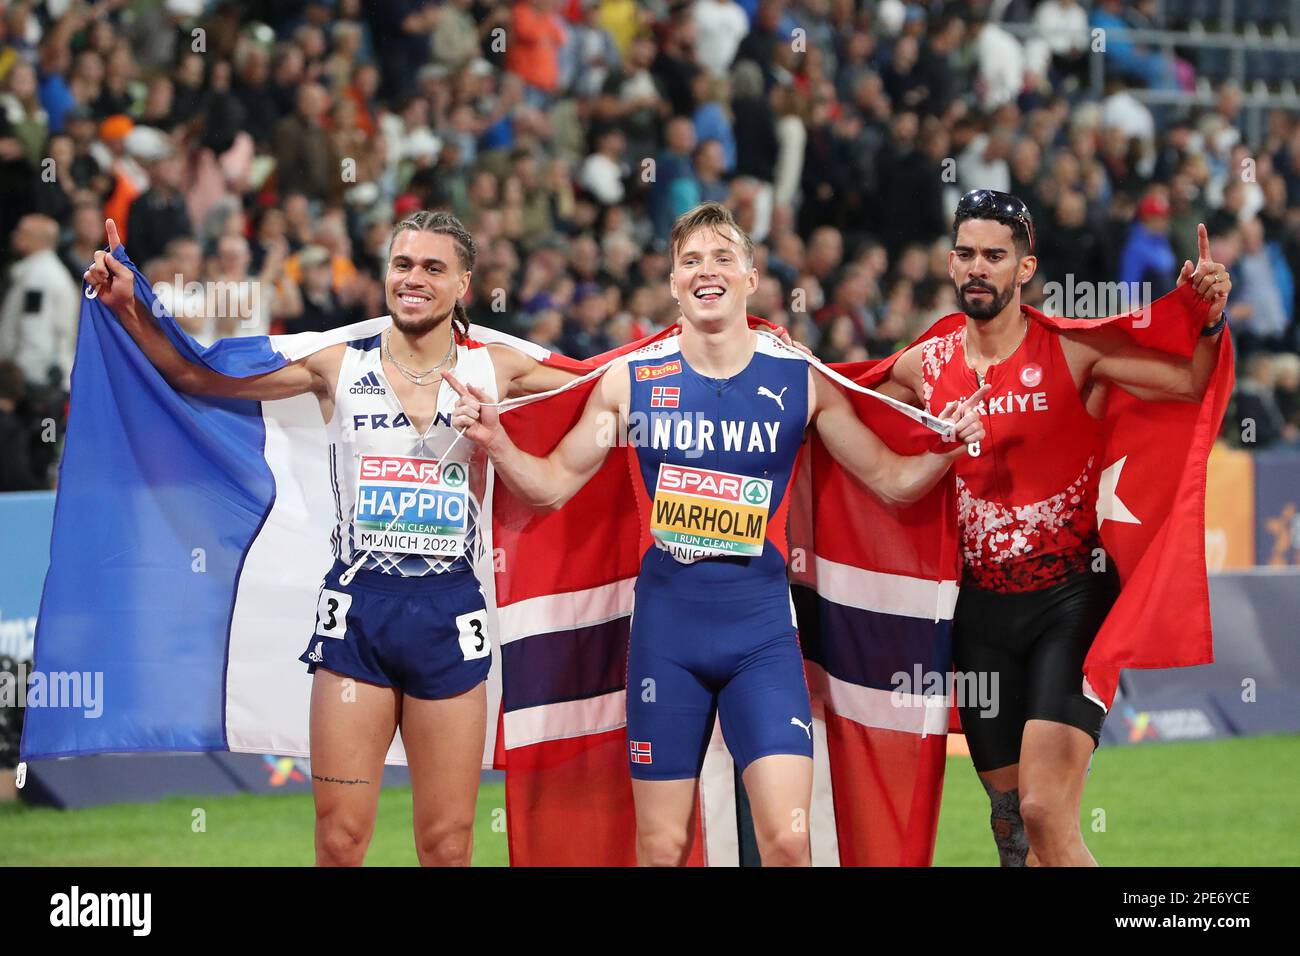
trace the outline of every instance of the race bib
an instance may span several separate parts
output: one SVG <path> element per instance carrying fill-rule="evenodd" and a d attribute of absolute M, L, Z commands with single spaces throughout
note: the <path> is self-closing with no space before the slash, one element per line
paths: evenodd
<path fill-rule="evenodd" d="M 362 455 L 358 465 L 354 522 L 359 548 L 392 553 L 404 553 L 455 558 L 463 553 L 469 525 L 468 467 L 462 462 L 446 462 L 440 468 L 437 462 L 420 458 Z"/>
<path fill-rule="evenodd" d="M 682 563 L 691 563 L 701 558 L 716 556 L 758 556 L 763 552 L 772 485 L 770 480 L 661 462 L 652 507 L 651 532 L 657 546 Z"/>

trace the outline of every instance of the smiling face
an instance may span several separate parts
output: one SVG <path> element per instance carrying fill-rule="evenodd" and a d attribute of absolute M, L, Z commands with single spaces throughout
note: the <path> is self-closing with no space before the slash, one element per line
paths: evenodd
<path fill-rule="evenodd" d="M 1011 303 L 1019 287 L 1031 278 L 1036 268 L 1036 259 L 1032 256 L 1018 257 L 1013 239 L 1011 227 L 993 220 L 969 219 L 960 224 L 954 246 L 948 257 L 949 274 L 956 288 L 959 306 L 967 316 L 982 321 L 994 318 Z"/>
<path fill-rule="evenodd" d="M 744 316 L 747 298 L 757 290 L 758 273 L 746 256 L 743 244 L 733 230 L 721 231 L 712 227 L 702 227 L 685 236 L 678 245 L 670 281 L 673 296 L 678 302 L 684 317 L 691 323 L 717 322 L 735 315 Z"/>
<path fill-rule="evenodd" d="M 408 229 L 400 232 L 394 237 L 390 251 L 385 283 L 387 305 L 394 324 L 402 333 L 414 336 L 424 334 L 450 315 L 458 299 L 468 291 L 472 274 L 462 269 L 456 243 L 450 235 Z"/>

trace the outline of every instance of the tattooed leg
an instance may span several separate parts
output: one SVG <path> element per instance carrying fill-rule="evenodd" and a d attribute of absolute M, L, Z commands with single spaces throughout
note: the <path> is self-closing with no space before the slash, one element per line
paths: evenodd
<path fill-rule="evenodd" d="M 987 781 L 981 780 L 990 798 L 991 810 L 990 823 L 999 855 L 1000 865 L 1004 867 L 1025 867 L 1029 845 L 1024 823 L 1020 813 L 1019 790 L 999 791 Z"/>

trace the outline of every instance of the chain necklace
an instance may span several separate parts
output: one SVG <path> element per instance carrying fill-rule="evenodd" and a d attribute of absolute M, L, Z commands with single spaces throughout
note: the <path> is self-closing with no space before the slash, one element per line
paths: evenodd
<path fill-rule="evenodd" d="M 989 363 L 989 368 L 1007 359 L 1018 350 L 1026 337 L 1030 321 L 1021 314 L 1024 323 L 1021 336 L 1014 347 L 1009 350 L 1005 356 L 998 357 L 993 361 Z M 982 374 L 971 365 L 970 368 L 975 374 L 978 385 L 983 386 L 987 370 Z"/>
<path fill-rule="evenodd" d="M 391 334 L 391 329 L 385 333 L 383 340 L 384 355 L 397 370 L 409 381 L 418 386 L 425 386 L 434 384 L 442 378 L 431 381 L 424 381 L 431 375 L 447 366 L 455 352 L 455 335 L 452 335 L 448 353 L 441 362 L 424 372 L 419 372 L 404 365 L 394 358 L 389 345 Z"/>

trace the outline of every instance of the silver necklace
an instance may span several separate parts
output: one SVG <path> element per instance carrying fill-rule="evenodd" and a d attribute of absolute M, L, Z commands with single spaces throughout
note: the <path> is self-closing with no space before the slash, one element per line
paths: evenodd
<path fill-rule="evenodd" d="M 1028 330 L 1029 324 L 1029 320 L 1021 315 L 1024 322 L 1021 338 L 1017 342 L 1015 346 L 1008 351 L 1006 356 L 1000 357 L 989 363 L 989 368 L 1009 358 L 1020 346 L 1023 342 Z M 977 382 L 982 387 L 987 371 L 987 367 L 985 373 L 981 373 L 972 366 L 971 370 L 976 374 Z"/>
<path fill-rule="evenodd" d="M 448 352 L 442 361 L 427 371 L 419 372 L 404 365 L 394 358 L 389 345 L 391 334 L 391 329 L 385 333 L 383 340 L 383 347 L 385 356 L 396 369 L 409 381 L 418 386 L 425 386 L 435 384 L 440 378 L 433 381 L 423 381 L 430 376 L 442 369 L 450 362 L 455 351 L 455 337 L 453 333 Z"/>

